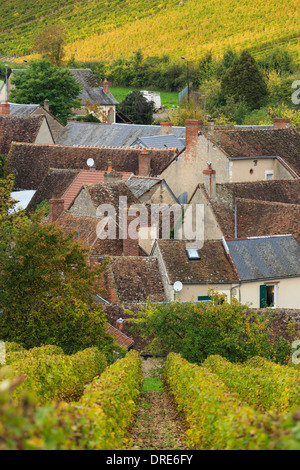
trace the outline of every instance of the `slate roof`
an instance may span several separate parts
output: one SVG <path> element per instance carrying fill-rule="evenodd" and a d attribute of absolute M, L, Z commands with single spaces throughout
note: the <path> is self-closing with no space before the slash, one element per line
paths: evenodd
<path fill-rule="evenodd" d="M 291 235 L 286 236 L 264 237 L 258 237 L 239 240 L 226 241 L 228 247 L 232 258 L 242 281 L 267 280 L 290 277 L 296 277 L 300 276 L 300 246 Z"/>
<path fill-rule="evenodd" d="M 114 106 L 118 104 L 118 102 L 114 97 L 111 92 L 107 93 L 104 92 L 102 88 L 88 88 L 90 89 L 85 89 L 81 91 L 78 97 L 78 98 L 82 100 L 82 105 L 84 105 L 88 102 L 95 104 L 105 105 L 109 106 L 110 105 Z"/>
<path fill-rule="evenodd" d="M 36 189 L 47 174 L 50 168 L 71 169 L 88 169 L 87 160 L 91 157 L 94 161 L 96 170 L 106 171 L 108 167 L 108 161 L 110 160 L 114 170 L 118 172 L 125 172 L 138 174 L 138 156 L 142 150 L 131 147 L 129 148 L 63 146 L 57 145 L 17 143 L 13 145 L 8 158 L 7 164 L 9 171 L 15 174 L 15 189 Z M 162 170 L 174 156 L 174 150 L 170 149 L 149 149 L 151 171 L 150 176 L 155 176 L 160 174 Z"/>
<path fill-rule="evenodd" d="M 10 115 L 19 115 L 17 116 L 24 115 L 29 115 L 35 111 L 40 105 L 34 104 L 23 104 L 9 103 L 10 105 Z"/>
<path fill-rule="evenodd" d="M 131 145 L 139 145 L 146 148 L 175 148 L 181 151 L 185 148 L 185 144 L 182 139 L 180 139 L 175 136 L 171 134 L 164 135 L 145 137 L 140 137 Z"/>
<path fill-rule="evenodd" d="M 69 122 L 61 132 L 55 137 L 55 143 L 63 145 L 84 145 L 103 146 L 126 147 L 130 147 L 139 137 L 160 136 L 160 126 L 150 125 L 126 124 L 121 124 L 117 123 L 111 124 L 87 123 L 81 122 Z M 172 131 L 173 135 L 177 138 L 185 138 L 185 127 L 179 127 L 173 126 Z"/>
<path fill-rule="evenodd" d="M 78 97 L 82 100 L 83 106 L 88 101 L 94 104 L 98 103 L 101 105 L 117 105 L 118 102 L 113 96 L 110 91 L 107 95 L 103 90 L 93 73 L 91 69 L 70 69 L 70 71 L 73 75 L 75 79 L 83 88 Z"/>
<path fill-rule="evenodd" d="M 9 150 L 12 142 L 27 142 L 31 143 L 35 142 L 42 124 L 45 119 L 45 116 L 6 116 L 0 115 L 0 154 L 8 155 Z M 35 188 L 27 188 L 30 189 L 37 189 Z M 27 189 L 26 187 L 21 189 Z"/>
<path fill-rule="evenodd" d="M 125 182 L 128 187 L 138 199 L 140 197 L 145 193 L 147 192 L 151 189 L 156 185 L 161 183 L 162 179 L 158 177 L 148 177 L 132 176 Z"/>
<path fill-rule="evenodd" d="M 282 157 L 288 165 L 300 176 L 300 134 L 292 127 L 284 129 L 260 129 L 256 128 L 246 129 L 237 129 L 217 130 L 207 135 L 210 139 L 224 150 L 230 158 L 234 159 L 238 158 L 255 157 Z"/>
<path fill-rule="evenodd" d="M 107 301 L 112 301 L 112 289 L 114 292 L 114 297 L 115 303 L 126 304 L 151 301 L 152 302 L 158 302 L 166 300 L 163 286 L 157 259 L 153 257 L 142 257 L 118 256 L 116 257 L 109 257 L 109 264 L 103 278 L 102 286 L 107 289 L 107 294 L 101 294 Z M 103 258 L 98 260 L 101 264 Z"/>
<path fill-rule="evenodd" d="M 203 248 L 199 250 L 200 256 L 200 260 L 190 260 L 187 255 L 186 250 L 186 242 L 182 240 L 156 240 L 158 246 L 164 262 L 171 285 L 176 281 L 180 281 L 184 284 L 190 284 L 195 283 L 204 284 L 208 284 L 212 283 L 217 284 L 237 282 L 238 277 L 234 267 L 227 256 L 225 250 L 221 241 L 209 240 L 205 241 Z"/>

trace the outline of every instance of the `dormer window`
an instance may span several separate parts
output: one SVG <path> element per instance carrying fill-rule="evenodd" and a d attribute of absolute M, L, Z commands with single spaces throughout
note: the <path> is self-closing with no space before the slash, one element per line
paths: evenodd
<path fill-rule="evenodd" d="M 187 255 L 190 261 L 191 260 L 199 260 L 200 258 L 199 250 L 195 248 L 186 248 Z"/>

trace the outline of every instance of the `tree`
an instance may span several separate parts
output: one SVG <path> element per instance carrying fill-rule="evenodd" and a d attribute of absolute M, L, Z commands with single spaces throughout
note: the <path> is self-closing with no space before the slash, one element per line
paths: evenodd
<path fill-rule="evenodd" d="M 210 293 L 213 302 L 209 304 L 200 302 L 190 303 L 173 302 L 169 303 L 148 305 L 137 313 L 125 312 L 132 315 L 130 321 L 145 340 L 149 340 L 149 348 L 153 353 L 164 354 L 171 352 L 179 353 L 190 362 L 202 363 L 209 356 L 215 354 L 223 356 L 232 362 L 242 362 L 257 355 L 280 361 L 286 360 L 290 353 L 290 345 L 288 341 L 280 338 L 275 342 L 271 340 L 271 334 L 269 329 L 270 317 L 259 314 L 247 306 L 241 304 L 234 298 L 231 303 L 224 302 L 224 298 L 214 293 Z"/>
<path fill-rule="evenodd" d="M 44 58 L 48 59 L 52 64 L 57 65 L 61 65 L 64 55 L 64 48 L 66 36 L 65 29 L 61 26 L 53 25 L 45 27 L 41 33 L 37 37 L 34 46 L 34 48 L 37 52 L 42 53 Z"/>
<path fill-rule="evenodd" d="M 27 348 L 49 344 L 60 346 L 67 353 L 73 353 L 78 350 L 93 346 L 97 346 L 102 349 L 107 347 L 106 323 L 105 315 L 101 306 L 94 303 L 92 296 L 95 292 L 97 280 L 101 274 L 103 269 L 90 267 L 87 263 L 87 252 L 78 242 L 74 241 L 72 233 L 66 234 L 54 224 L 41 224 L 38 217 L 34 217 L 30 224 L 20 228 L 8 255 L 1 260 L 0 292 L 0 322 L 1 340 L 18 342 Z"/>
<path fill-rule="evenodd" d="M 128 94 L 124 100 L 118 105 L 118 109 L 123 113 L 136 124 L 152 124 L 153 119 L 154 103 L 147 100 L 140 91 L 134 90 Z"/>
<path fill-rule="evenodd" d="M 257 65 L 255 60 L 248 51 L 243 51 L 240 56 L 233 60 L 232 65 L 223 76 L 221 82 L 221 89 L 224 96 L 233 96 L 236 102 L 243 99 L 250 110 L 259 109 L 264 103 L 267 97 L 268 92 L 267 89 L 267 85 L 264 78 Z"/>
<path fill-rule="evenodd" d="M 81 90 L 81 86 L 76 82 L 72 74 L 68 69 L 52 65 L 49 60 L 43 59 L 31 63 L 30 67 L 25 72 L 17 74 L 12 80 L 16 88 L 10 92 L 10 100 L 16 103 L 33 104 L 39 104 L 43 105 L 45 99 L 49 99 L 49 108 L 52 113 L 63 122 L 66 123 L 68 117 L 72 115 L 72 108 L 77 108 L 81 106 L 81 101 L 77 98 Z"/>

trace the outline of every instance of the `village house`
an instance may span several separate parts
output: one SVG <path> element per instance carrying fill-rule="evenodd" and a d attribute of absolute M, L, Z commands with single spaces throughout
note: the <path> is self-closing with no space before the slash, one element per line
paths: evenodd
<path fill-rule="evenodd" d="M 186 243 L 181 240 L 156 240 L 151 255 L 158 260 L 166 296 L 169 301 L 179 300 L 184 302 L 191 301 L 210 301 L 210 290 L 215 291 L 224 295 L 227 302 L 236 297 L 241 303 L 250 305 L 254 308 L 268 308 L 300 309 L 300 298 L 296 294 L 300 287 L 300 247 L 292 235 L 282 235 L 266 237 L 248 237 L 243 239 L 221 240 L 206 240 L 200 250 L 190 250 L 186 248 Z"/>
<path fill-rule="evenodd" d="M 204 128 L 200 120 L 186 120 L 185 148 L 162 170 L 162 175 L 179 200 L 187 202 L 191 197 L 197 185 L 203 183 L 204 179 L 203 170 L 206 170 L 209 162 L 216 173 L 216 183 L 247 182 L 274 179 L 298 179 L 300 175 L 300 134 L 292 127 L 287 119 L 274 119 L 274 126 L 225 126 L 220 128 L 212 126 Z"/>
<path fill-rule="evenodd" d="M 118 103 L 110 91 L 108 82 L 105 78 L 101 87 L 95 77 L 91 69 L 69 69 L 77 83 L 81 85 L 82 89 L 78 97 L 81 101 L 81 109 L 73 109 L 73 113 L 77 116 L 83 116 L 89 113 L 89 112 L 93 114 L 102 122 L 111 124 L 116 122 L 116 107 Z"/>
<path fill-rule="evenodd" d="M 9 103 L 0 104 L 0 154 L 7 156 L 12 144 L 14 145 L 17 142 L 53 144 L 54 142 L 52 134 L 47 121 L 46 117 L 42 115 L 38 116 L 11 116 L 9 113 Z M 4 114 L 6 110 L 7 114 Z"/>

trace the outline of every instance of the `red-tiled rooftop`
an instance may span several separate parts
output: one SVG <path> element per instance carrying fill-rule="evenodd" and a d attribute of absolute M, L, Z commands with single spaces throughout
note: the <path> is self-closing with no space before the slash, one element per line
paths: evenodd
<path fill-rule="evenodd" d="M 121 331 L 114 327 L 110 324 L 108 324 L 106 329 L 107 333 L 113 336 L 119 346 L 129 349 L 134 343 L 134 340 L 121 332 Z"/>

